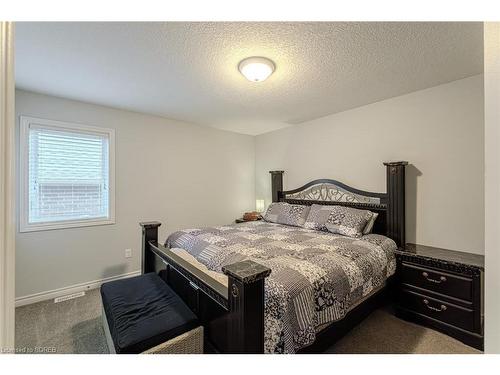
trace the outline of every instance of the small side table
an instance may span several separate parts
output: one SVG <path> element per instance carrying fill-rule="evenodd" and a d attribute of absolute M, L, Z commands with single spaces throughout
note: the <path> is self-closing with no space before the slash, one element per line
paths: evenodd
<path fill-rule="evenodd" d="M 245 220 L 242 218 L 237 218 L 236 220 L 235 218 L 235 223 L 241 223 L 255 221 L 259 221 L 263 219 L 261 218 L 256 219 L 258 220 Z"/>
<path fill-rule="evenodd" d="M 483 318 L 484 292 L 483 288 L 484 266 L 484 256 L 480 255 L 414 244 L 408 244 L 402 249 L 396 251 L 397 265 L 397 295 L 395 303 L 397 316 L 428 326 L 451 336 L 469 345 L 482 350 L 484 346 L 483 329 Z"/>

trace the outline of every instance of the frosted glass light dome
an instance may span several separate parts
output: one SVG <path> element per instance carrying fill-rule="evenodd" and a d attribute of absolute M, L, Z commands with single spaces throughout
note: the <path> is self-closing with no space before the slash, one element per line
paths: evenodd
<path fill-rule="evenodd" d="M 261 82 L 265 80 L 274 72 L 275 68 L 274 63 L 270 60 L 266 58 L 262 57 L 250 57 L 245 59 L 240 62 L 238 68 L 242 75 L 248 80 L 252 82 Z"/>

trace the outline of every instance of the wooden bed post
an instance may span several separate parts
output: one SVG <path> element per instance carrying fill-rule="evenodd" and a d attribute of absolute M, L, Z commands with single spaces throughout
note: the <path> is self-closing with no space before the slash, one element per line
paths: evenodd
<path fill-rule="evenodd" d="M 231 353 L 264 353 L 264 282 L 266 277 L 271 273 L 271 269 L 250 260 L 245 260 L 240 262 L 222 267 L 222 271 L 228 276 L 228 295 L 229 309 L 228 332 L 228 347 Z"/>
<path fill-rule="evenodd" d="M 272 190 L 272 202 L 279 202 L 280 200 L 280 194 L 283 190 L 283 175 L 284 171 L 270 171 L 271 176 Z"/>
<path fill-rule="evenodd" d="M 399 248 L 406 245 L 405 234 L 406 230 L 405 223 L 405 168 L 408 162 L 404 161 L 399 161 L 397 162 L 385 162 L 384 164 L 387 169 L 387 193 L 388 197 L 387 206 L 387 236 L 395 241 Z"/>
<path fill-rule="evenodd" d="M 155 256 L 153 252 L 149 250 L 149 241 L 158 241 L 158 227 L 161 226 L 161 223 L 157 221 L 152 221 L 150 222 L 140 222 L 139 224 L 142 228 L 142 249 L 141 272 L 143 274 L 155 271 L 154 265 L 155 261 Z"/>

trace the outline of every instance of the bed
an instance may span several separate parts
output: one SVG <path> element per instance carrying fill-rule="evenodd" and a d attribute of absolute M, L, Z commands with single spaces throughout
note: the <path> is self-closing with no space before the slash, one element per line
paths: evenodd
<path fill-rule="evenodd" d="M 264 221 L 259 221 L 208 228 L 191 228 L 171 234 L 163 245 L 158 242 L 158 222 L 141 223 L 143 230 L 143 272 L 156 272 L 180 295 L 198 316 L 205 328 L 205 346 L 210 352 L 233 353 L 278 353 L 319 352 L 333 343 L 372 311 L 386 294 L 396 267 L 394 251 L 404 243 L 404 189 L 404 175 L 406 162 L 385 163 L 387 171 L 387 193 L 368 192 L 350 187 L 336 180 L 324 179 L 312 181 L 298 189 L 283 191 L 283 171 L 271 171 L 273 202 L 280 202 L 320 209 L 333 205 L 368 210 L 378 215 L 371 233 L 358 238 L 349 237 L 305 226 L 295 226 Z"/>
<path fill-rule="evenodd" d="M 169 236 L 166 242 L 167 247 L 199 268 L 216 272 L 223 277 L 222 268 L 227 265 L 249 259 L 273 270 L 265 282 L 264 339 L 264 353 L 293 353 L 313 343 L 320 328 L 343 318 L 353 307 L 384 286 L 388 278 L 394 274 L 396 266 L 394 251 L 398 248 L 393 240 L 379 234 L 369 234 L 357 239 L 327 232 L 261 221 L 217 227 L 181 230 Z"/>

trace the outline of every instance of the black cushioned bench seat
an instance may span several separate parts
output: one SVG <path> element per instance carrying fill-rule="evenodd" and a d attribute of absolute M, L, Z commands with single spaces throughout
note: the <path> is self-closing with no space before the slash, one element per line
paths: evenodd
<path fill-rule="evenodd" d="M 104 311 L 106 315 L 110 333 L 114 344 L 116 353 L 140 353 L 146 350 L 180 335 L 198 326 L 197 318 L 177 294 L 155 273 L 150 273 L 139 276 L 105 283 L 101 287 L 101 293 Z"/>

